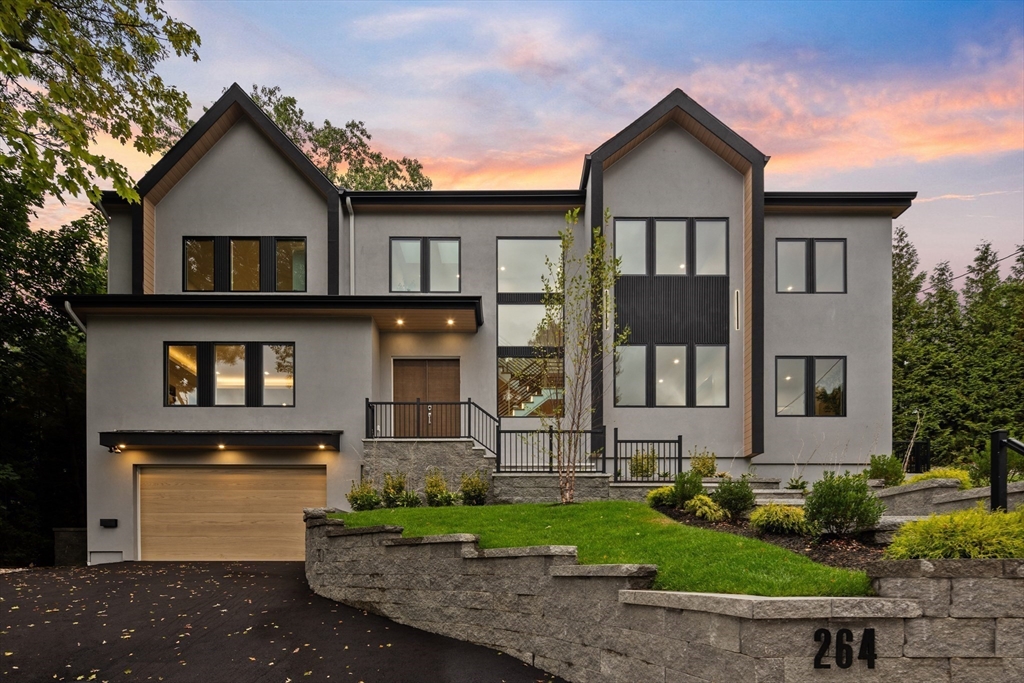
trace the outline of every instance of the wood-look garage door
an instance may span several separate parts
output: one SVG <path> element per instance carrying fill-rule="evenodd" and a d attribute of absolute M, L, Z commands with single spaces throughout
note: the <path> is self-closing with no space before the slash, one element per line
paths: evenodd
<path fill-rule="evenodd" d="M 146 560 L 303 560 L 305 528 L 302 519 L 302 508 L 307 507 L 323 507 L 326 503 L 326 469 L 322 467 L 298 468 L 237 467 L 145 467 L 140 470 L 140 515 L 141 559 Z"/>

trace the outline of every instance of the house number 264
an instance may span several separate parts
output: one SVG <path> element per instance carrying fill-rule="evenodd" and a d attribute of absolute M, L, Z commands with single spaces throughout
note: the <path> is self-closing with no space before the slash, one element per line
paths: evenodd
<path fill-rule="evenodd" d="M 837 666 L 843 669 L 850 668 L 853 663 L 853 633 L 848 629 L 837 630 L 835 638 L 835 661 Z M 863 631 L 857 656 L 858 660 L 866 660 L 868 669 L 874 669 L 876 660 L 875 647 L 875 629 L 868 628 Z M 821 643 L 814 660 L 814 669 L 830 669 L 832 665 L 822 662 L 822 658 L 828 656 L 832 640 L 832 634 L 828 629 L 822 628 L 815 631 L 814 640 Z"/>

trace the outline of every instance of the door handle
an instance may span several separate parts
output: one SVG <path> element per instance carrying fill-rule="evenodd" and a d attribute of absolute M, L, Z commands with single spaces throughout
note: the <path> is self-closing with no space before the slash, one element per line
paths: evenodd
<path fill-rule="evenodd" d="M 432 425 L 432 405 L 428 404 L 427 409 L 428 425 Z"/>

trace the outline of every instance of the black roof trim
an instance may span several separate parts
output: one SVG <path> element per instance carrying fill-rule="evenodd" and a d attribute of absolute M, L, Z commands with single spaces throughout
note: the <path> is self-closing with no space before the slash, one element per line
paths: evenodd
<path fill-rule="evenodd" d="M 592 162 L 592 156 L 589 154 L 585 154 L 580 183 L 580 191 L 585 192 L 587 188 Z"/>
<path fill-rule="evenodd" d="M 122 197 L 114 190 L 105 190 L 101 192 L 101 198 L 98 203 L 104 206 L 122 205 L 129 206 L 133 203 Z"/>
<path fill-rule="evenodd" d="M 194 309 L 198 311 L 214 309 L 233 309 L 237 310 L 273 308 L 296 311 L 331 308 L 353 310 L 392 309 L 445 309 L 474 310 L 477 327 L 483 326 L 482 296 L 408 295 L 389 295 L 385 296 L 365 295 L 296 295 L 262 294 L 245 295 L 229 294 L 98 294 L 94 295 L 55 295 L 47 298 L 50 304 L 63 310 L 65 300 L 74 308 L 103 309 L 135 308 L 162 309 Z"/>
<path fill-rule="evenodd" d="M 340 451 L 342 430 L 324 431 L 116 431 L 99 433 L 100 445 L 113 449 L 122 447 L 126 449 L 143 448 L 202 448 L 219 449 L 222 445 L 226 448 L 297 448 Z"/>
<path fill-rule="evenodd" d="M 696 102 L 680 89 L 677 88 L 632 123 L 592 152 L 593 159 L 602 162 L 651 126 L 674 108 L 678 108 L 692 117 L 753 165 L 764 166 L 767 158 L 764 154 Z"/>
<path fill-rule="evenodd" d="M 342 191 L 342 198 L 350 198 L 354 204 L 403 206 L 476 205 L 481 206 L 504 205 L 544 205 L 559 206 L 585 200 L 585 191 L 575 190 L 441 190 L 419 191 Z"/>
<path fill-rule="evenodd" d="M 916 197 L 918 192 L 765 192 L 765 206 L 792 205 L 819 206 L 890 206 L 903 203 L 909 206 Z"/>
<path fill-rule="evenodd" d="M 233 83 L 224 93 L 166 154 L 139 181 L 137 187 L 140 196 L 147 194 L 188 152 L 196 143 L 227 111 L 233 104 L 238 104 L 249 118 L 327 199 L 337 193 L 337 188 L 290 139 L 254 102 L 237 83 Z"/>

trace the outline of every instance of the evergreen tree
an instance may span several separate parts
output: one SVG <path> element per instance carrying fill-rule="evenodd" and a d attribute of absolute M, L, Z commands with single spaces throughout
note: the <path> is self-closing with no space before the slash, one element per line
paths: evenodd
<path fill-rule="evenodd" d="M 892 260 L 893 369 L 893 440 L 911 440 L 918 416 L 914 411 L 923 409 L 926 402 L 915 383 L 908 378 L 912 370 L 910 363 L 920 357 L 919 336 L 923 312 L 919 297 L 927 274 L 917 271 L 919 263 L 917 251 L 902 226 L 897 226 L 894 236 Z"/>

